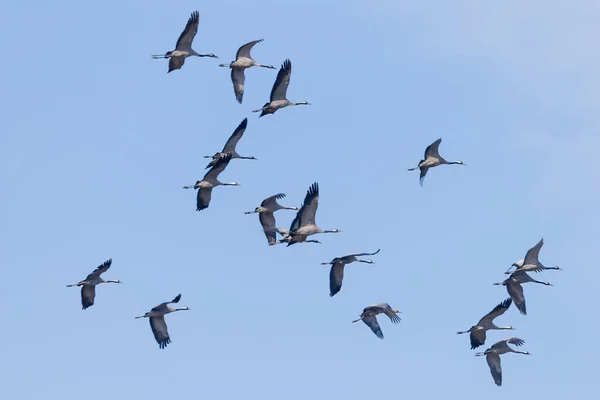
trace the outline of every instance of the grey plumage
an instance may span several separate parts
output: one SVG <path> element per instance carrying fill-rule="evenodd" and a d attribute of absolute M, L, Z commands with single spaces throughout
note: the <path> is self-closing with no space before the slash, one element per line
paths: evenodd
<path fill-rule="evenodd" d="M 230 153 L 217 159 L 217 161 L 213 167 L 207 172 L 202 180 L 197 182 L 193 185 L 183 186 L 184 189 L 198 189 L 197 196 L 197 206 L 196 210 L 199 211 L 208 208 L 211 198 L 212 190 L 214 187 L 222 185 L 227 186 L 241 186 L 236 182 L 221 182 L 217 179 L 219 174 L 223 171 L 232 159 L 232 154 Z"/>
<path fill-rule="evenodd" d="M 483 352 L 474 354 L 477 356 L 486 356 L 486 360 L 490 369 L 490 372 L 497 386 L 502 386 L 502 371 L 500 359 L 500 355 L 511 352 L 521 354 L 530 355 L 531 353 L 524 351 L 519 351 L 510 347 L 509 343 L 519 347 L 525 343 L 523 340 L 516 337 L 512 337 L 498 342 Z"/>
<path fill-rule="evenodd" d="M 81 286 L 81 295 L 82 309 L 85 310 L 94 304 L 95 298 L 95 286 L 102 283 L 122 283 L 118 280 L 104 280 L 100 275 L 107 271 L 110 267 L 112 263 L 112 259 L 109 259 L 99 266 L 91 273 L 86 278 L 86 279 L 75 284 L 70 284 L 66 286 L 68 287 Z"/>
<path fill-rule="evenodd" d="M 551 267 L 547 267 L 542 264 L 539 260 L 539 253 L 543 245 L 543 237 L 535 246 L 528 250 L 524 259 L 519 260 L 513 264 L 505 274 L 510 274 L 510 269 L 515 266 L 516 268 L 515 272 L 521 272 L 519 271 L 528 272 L 532 271 L 537 272 L 541 272 L 545 270 L 561 270 L 561 268 L 557 266 Z"/>
<path fill-rule="evenodd" d="M 282 199 L 287 196 L 283 193 L 278 193 L 263 200 L 260 206 L 256 207 L 254 211 L 248 211 L 244 213 L 246 214 L 259 213 L 259 220 L 260 222 L 269 245 L 275 245 L 277 242 L 276 236 L 277 230 L 274 214 L 274 212 L 281 209 L 298 210 L 298 207 L 289 207 L 280 205 L 277 201 L 278 199 Z"/>
<path fill-rule="evenodd" d="M 497 282 L 493 285 L 502 285 L 506 287 L 507 291 L 514 303 L 517 308 L 521 314 L 526 315 L 526 304 L 524 295 L 523 290 L 522 283 L 532 282 L 542 284 L 548 286 L 552 286 L 552 284 L 548 282 L 538 281 L 534 279 L 524 271 L 516 271 L 508 278 L 502 282 Z"/>
<path fill-rule="evenodd" d="M 376 317 L 379 314 L 383 313 L 388 316 L 393 323 L 398 323 L 402 320 L 395 314 L 400 313 L 400 311 L 396 309 L 392 309 L 388 303 L 377 303 L 366 307 L 361 314 L 359 319 L 352 321 L 354 323 L 362 320 L 373 332 L 378 338 L 383 339 L 384 337 Z"/>
<path fill-rule="evenodd" d="M 297 103 L 289 101 L 286 97 L 291 75 L 291 61 L 287 58 L 283 63 L 279 71 L 271 92 L 270 101 L 267 103 L 260 109 L 253 110 L 252 112 L 261 112 L 260 117 L 269 114 L 273 114 L 278 110 L 289 106 L 304 105 L 311 105 L 306 101 L 302 101 Z"/>
<path fill-rule="evenodd" d="M 164 317 L 167 314 L 178 311 L 189 310 L 189 307 L 174 308 L 169 306 L 170 303 L 178 303 L 181 298 L 181 294 L 178 294 L 173 300 L 161 303 L 153 308 L 142 316 L 135 317 L 136 319 L 143 318 L 149 318 L 150 326 L 155 339 L 159 345 L 159 349 L 164 349 L 171 341 L 170 337 Z"/>
<path fill-rule="evenodd" d="M 443 164 L 451 164 L 466 165 L 461 161 L 456 161 L 450 162 L 441 157 L 439 153 L 439 146 L 442 140 L 440 137 L 439 139 L 434 142 L 426 148 L 423 159 L 418 163 L 417 167 L 409 168 L 408 171 L 412 171 L 418 169 L 420 170 L 420 176 L 419 181 L 421 186 L 423 185 L 423 181 L 429 169 Z"/>
<path fill-rule="evenodd" d="M 213 160 L 207 165 L 206 169 L 215 166 L 218 160 L 228 154 L 231 154 L 231 159 L 248 159 L 257 160 L 254 156 L 245 157 L 238 154 L 236 150 L 236 146 L 238 142 L 242 137 L 247 127 L 248 118 L 245 118 L 238 126 L 231 135 L 224 146 L 221 152 L 218 152 L 212 156 L 204 156 L 204 158 L 212 158 Z"/>
<path fill-rule="evenodd" d="M 305 242 L 308 236 L 320 233 L 336 233 L 341 231 L 339 229 L 325 230 L 317 226 L 315 220 L 316 212 L 318 207 L 319 191 L 319 187 L 317 181 L 309 187 L 302 206 L 298 212 L 290 227 L 289 232 L 290 239 L 287 246 L 301 242 Z"/>
<path fill-rule="evenodd" d="M 237 101 L 241 104 L 243 99 L 245 79 L 245 69 L 256 66 L 257 67 L 262 67 L 271 69 L 275 69 L 275 67 L 271 65 L 263 65 L 257 62 L 252 58 L 250 53 L 253 46 L 263 41 L 263 39 L 248 42 L 239 48 L 236 54 L 236 60 L 228 64 L 220 64 L 220 67 L 229 67 L 231 70 L 231 79 L 233 84 L 234 92 Z"/>
<path fill-rule="evenodd" d="M 375 263 L 371 260 L 366 260 L 358 259 L 357 257 L 369 255 L 375 255 L 379 253 L 380 249 L 379 248 L 376 252 L 372 253 L 354 253 L 341 257 L 335 257 L 332 261 L 328 262 L 322 262 L 321 265 L 331 265 L 330 274 L 330 295 L 331 297 L 338 293 L 341 290 L 344 273 L 344 266 L 353 262 L 360 262 L 372 264 Z"/>
<path fill-rule="evenodd" d="M 470 333 L 470 337 L 471 349 L 474 349 L 484 344 L 485 344 L 487 330 L 512 330 L 513 328 L 509 326 L 501 327 L 496 326 L 493 322 L 495 318 L 503 314 L 510 306 L 512 302 L 512 298 L 508 298 L 498 305 L 491 311 L 479 320 L 478 324 L 465 331 L 460 331 L 456 333 L 458 334 Z"/>
<path fill-rule="evenodd" d="M 158 54 L 150 56 L 155 59 L 169 58 L 169 66 L 168 73 L 174 70 L 180 69 L 184 64 L 186 58 L 192 56 L 218 58 L 217 56 L 211 53 L 205 54 L 200 54 L 193 50 L 191 46 L 197 32 L 199 21 L 199 11 L 194 11 L 189 18 L 183 31 L 180 35 L 177 41 L 175 50 L 170 51 L 162 55 Z"/>

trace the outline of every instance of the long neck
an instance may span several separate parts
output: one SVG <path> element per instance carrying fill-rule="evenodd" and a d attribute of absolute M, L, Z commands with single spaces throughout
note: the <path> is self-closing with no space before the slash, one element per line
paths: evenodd
<path fill-rule="evenodd" d="M 531 279 L 530 282 L 532 282 L 545 285 L 548 286 L 551 284 L 548 282 L 536 281 L 538 280 Z"/>
<path fill-rule="evenodd" d="M 104 283 L 120 283 L 120 281 L 116 280 L 108 280 L 104 281 Z"/>
<path fill-rule="evenodd" d="M 220 185 L 229 186 L 237 186 L 237 183 L 233 182 L 227 182 L 223 183 L 219 182 Z"/>
<path fill-rule="evenodd" d="M 337 230 L 324 230 L 323 233 L 336 233 L 339 231 Z"/>
<path fill-rule="evenodd" d="M 496 324 L 491 323 L 488 328 L 490 330 L 512 330 L 512 327 L 508 326 L 505 326 L 501 327 L 494 325 Z"/>

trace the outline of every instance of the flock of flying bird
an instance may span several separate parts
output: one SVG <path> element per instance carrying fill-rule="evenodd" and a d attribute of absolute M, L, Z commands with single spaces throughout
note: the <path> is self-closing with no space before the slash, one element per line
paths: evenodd
<path fill-rule="evenodd" d="M 513 302 L 522 315 L 526 315 L 526 304 L 522 284 L 529 282 L 539 283 L 548 286 L 553 286 L 548 282 L 538 281 L 531 277 L 527 272 L 541 272 L 545 270 L 561 270 L 559 266 L 546 267 L 539 260 L 539 253 L 543 245 L 543 238 L 534 247 L 528 250 L 524 259 L 518 260 L 504 274 L 511 274 L 506 280 L 493 284 L 505 286 L 510 297 L 499 304 L 491 311 L 480 319 L 478 323 L 466 331 L 460 331 L 456 334 L 470 333 L 471 350 L 485 344 L 487 330 L 514 330 L 511 326 L 500 327 L 494 324 L 494 319 L 505 313 Z M 496 343 L 483 352 L 477 352 L 475 356 L 485 356 L 492 376 L 496 385 L 502 386 L 502 373 L 500 355 L 510 352 L 529 355 L 529 352 L 516 350 L 509 346 L 509 343 L 518 347 L 526 343 L 521 338 L 511 337 Z M 514 272 L 509 271 L 514 267 L 516 268 Z"/>
<path fill-rule="evenodd" d="M 269 245 L 286 242 L 288 246 L 298 243 L 322 243 L 307 237 L 320 233 L 338 233 L 339 229 L 326 230 L 318 226 L 315 221 L 319 197 L 319 187 L 317 181 L 309 187 L 301 208 L 282 206 L 277 202 L 285 197 L 284 192 L 267 197 L 254 211 L 247 211 L 246 214 L 259 213 L 259 220 Z M 516 269 L 509 278 L 494 285 L 504 285 L 511 297 L 501 303 L 468 330 L 457 334 L 470 333 L 471 350 L 485 344 L 487 330 L 514 329 L 510 327 L 498 327 L 492 321 L 501 315 L 514 303 L 520 312 L 525 316 L 526 310 L 522 284 L 530 281 L 547 285 L 552 284 L 535 280 L 527 274 L 532 271 L 538 272 L 549 269 L 561 269 L 557 267 L 545 267 L 537 259 L 543 243 L 542 239 L 537 245 L 528 251 L 525 258 L 513 264 Z M 212 159 L 207 166 L 208 171 L 200 181 L 183 189 L 197 189 L 196 211 L 201 211 L 209 207 L 213 188 L 217 186 L 240 186 L 235 182 L 222 182 L 217 179 L 232 159 L 257 159 L 239 155 L 235 148 L 247 128 L 248 119 L 246 117 L 234 131 L 221 151 L 206 157 Z M 192 49 L 192 42 L 197 32 L 199 21 L 199 11 L 193 11 L 173 50 L 160 55 L 151 55 L 155 59 L 169 58 L 168 72 L 179 69 L 184 65 L 185 59 L 192 56 L 218 58 L 213 53 L 201 54 Z M 270 94 L 270 100 L 261 107 L 251 112 L 261 112 L 259 118 L 289 106 L 310 105 L 307 101 L 291 102 L 286 97 L 291 75 L 291 61 L 287 58 L 282 64 Z M 219 67 L 230 67 L 235 99 L 242 104 L 244 92 L 245 69 L 252 67 L 276 68 L 271 65 L 264 65 L 257 62 L 250 55 L 251 49 L 263 39 L 246 43 L 238 49 L 235 60 L 228 64 L 220 64 Z M 181 293 L 172 300 L 161 303 L 137 318 L 149 318 L 150 326 L 159 348 L 163 349 L 171 342 L 164 316 L 169 313 L 190 309 L 186 307 L 175 308 L 168 305 L 180 302 Z M 495 383 L 500 386 L 502 381 L 500 355 L 510 352 L 525 354 L 531 353 L 514 350 L 509 344 L 520 346 L 525 342 L 521 339 L 512 337 L 498 342 L 477 356 L 485 355 Z M 83 280 L 66 287 L 81 286 L 81 302 L 84 310 L 94 304 L 96 285 L 103 283 L 122 283 L 118 280 L 105 280 L 100 276 L 112 266 L 111 258 L 99 266 Z M 371 253 L 353 253 L 321 264 L 330 266 L 330 296 L 336 295 L 341 289 L 345 266 L 353 262 L 375 263 L 358 257 L 376 255 L 381 250 Z M 399 323 L 398 310 L 385 303 L 378 303 L 366 307 L 355 322 L 363 321 L 379 339 L 385 338 L 377 320 L 377 314 L 385 314 L 394 323 Z M 408 170 L 420 170 L 419 181 L 421 185 L 429 169 L 444 164 L 466 165 L 461 161 L 447 162 L 439 153 L 440 138 L 427 147 L 423 158 L 417 166 Z M 297 213 L 288 230 L 277 227 L 274 212 L 282 209 L 296 210 Z"/>

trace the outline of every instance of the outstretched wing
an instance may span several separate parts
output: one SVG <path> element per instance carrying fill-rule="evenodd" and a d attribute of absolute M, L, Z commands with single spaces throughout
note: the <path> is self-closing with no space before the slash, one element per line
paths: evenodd
<path fill-rule="evenodd" d="M 232 154 L 226 154 L 218 159 L 214 166 L 205 174 L 203 180 L 211 181 L 216 180 L 218 176 L 226 167 L 232 158 Z"/>
<path fill-rule="evenodd" d="M 438 149 L 442 139 L 440 138 L 434 142 L 426 148 L 424 155 L 424 157 L 425 161 L 428 157 L 432 157 L 440 159 L 440 157 Z"/>
<path fill-rule="evenodd" d="M 91 273 L 87 276 L 86 280 L 88 280 L 97 279 L 98 277 L 109 269 L 112 263 L 112 259 L 109 259 L 99 266 Z"/>
<path fill-rule="evenodd" d="M 291 71 L 291 61 L 287 58 L 283 63 L 279 71 L 271 92 L 270 99 L 271 102 L 278 100 L 286 100 L 286 95 L 287 89 L 290 81 Z"/>
<path fill-rule="evenodd" d="M 300 211 L 300 226 L 315 224 L 315 217 L 318 206 L 319 192 L 319 187 L 317 182 L 314 182 L 308 190 L 302 207 Z"/>
<path fill-rule="evenodd" d="M 512 344 L 518 347 L 522 346 L 525 342 L 524 340 L 517 337 L 512 337 L 507 339 L 506 338 L 506 343 Z"/>
<path fill-rule="evenodd" d="M 245 73 L 243 68 L 239 68 L 233 67 L 231 70 L 231 79 L 233 84 L 234 92 L 237 101 L 241 104 L 243 99 L 245 79 Z"/>
<path fill-rule="evenodd" d="M 491 374 L 493 378 L 496 385 L 501 386 L 502 384 L 502 374 L 500 357 L 497 353 L 493 352 L 489 352 L 486 356 L 486 360 L 489 366 Z"/>
<path fill-rule="evenodd" d="M 388 316 L 393 323 L 399 323 L 401 320 L 399 316 L 393 311 L 391 307 L 388 306 L 388 307 L 383 310 L 384 314 Z"/>
<path fill-rule="evenodd" d="M 190 51 L 192 42 L 197 32 L 198 27 L 199 23 L 199 11 L 194 11 L 189 18 L 185 28 L 181 34 L 177 41 L 176 48 L 177 50 L 186 51 Z"/>
<path fill-rule="evenodd" d="M 521 314 L 526 315 L 526 304 L 523 292 L 523 288 L 521 284 L 517 280 L 513 278 L 509 278 L 509 281 L 506 286 L 509 294 L 512 300 L 517 308 Z"/>
<path fill-rule="evenodd" d="M 172 72 L 171 71 L 179 69 L 184 65 L 185 61 L 185 57 L 178 56 L 176 57 L 170 57 L 169 62 L 169 66 L 168 73 Z"/>
<path fill-rule="evenodd" d="M 246 130 L 247 126 L 248 119 L 246 117 L 238 126 L 234 131 L 227 141 L 222 151 L 225 154 L 234 152 L 237 144 Z"/>
<path fill-rule="evenodd" d="M 277 243 L 276 234 L 276 222 L 274 216 L 272 212 L 260 212 L 259 215 L 259 220 L 261 224 L 269 245 L 274 245 Z"/>
<path fill-rule="evenodd" d="M 428 170 L 431 167 L 427 166 L 421 166 L 420 169 L 420 173 L 419 182 L 421 186 L 423 186 L 423 182 Z"/>
<path fill-rule="evenodd" d="M 303 204 L 293 220 L 289 231 L 292 235 L 296 230 L 302 226 L 309 224 L 314 224 L 316 211 L 318 207 L 318 200 L 319 192 L 318 183 L 314 182 L 309 188 L 305 197 Z"/>
<path fill-rule="evenodd" d="M 167 326 L 163 315 L 158 317 L 149 317 L 150 325 L 155 339 L 159 345 L 159 349 L 164 349 L 171 341 L 168 332 Z"/>
<path fill-rule="evenodd" d="M 485 329 L 475 329 L 471 331 L 470 335 L 471 349 L 475 349 L 480 346 L 484 344 L 485 344 L 486 337 L 486 333 Z"/>
<path fill-rule="evenodd" d="M 330 278 L 329 276 L 330 284 L 330 296 L 332 297 L 336 294 L 341 290 L 344 273 L 344 263 L 340 262 L 335 262 L 332 266 L 330 270 Z"/>
<path fill-rule="evenodd" d="M 258 40 L 252 41 L 246 44 L 245 44 L 239 48 L 236 54 L 236 59 L 243 57 L 249 58 L 251 59 L 250 51 L 254 45 L 263 41 L 263 39 Z"/>
<path fill-rule="evenodd" d="M 84 310 L 88 308 L 94 304 L 95 294 L 95 286 L 93 285 L 88 285 L 84 284 L 81 289 L 81 293 L 82 309 Z"/>
<path fill-rule="evenodd" d="M 197 207 L 196 211 L 200 211 L 205 209 L 208 208 L 211 199 L 212 189 L 213 188 L 201 188 L 198 190 L 197 197 Z"/>
<path fill-rule="evenodd" d="M 378 254 L 380 251 L 380 249 L 379 248 L 376 252 L 370 253 L 353 253 L 346 256 L 344 257 L 348 257 L 352 256 L 356 257 L 363 256 L 369 256 Z"/>
<path fill-rule="evenodd" d="M 543 237 L 535 246 L 528 250 L 525 257 L 524 261 L 524 265 L 537 265 L 539 262 L 539 253 L 543 245 Z"/>
<path fill-rule="evenodd" d="M 486 326 L 490 323 L 497 317 L 501 315 L 509 308 L 512 303 L 512 299 L 508 298 L 498 305 L 491 311 L 483 317 L 482 317 L 478 323 L 478 326 Z"/>
<path fill-rule="evenodd" d="M 381 329 L 378 323 L 377 319 L 375 315 L 371 315 L 363 318 L 363 322 L 368 326 L 370 327 L 373 332 L 378 338 L 383 339 L 384 337 Z"/>
<path fill-rule="evenodd" d="M 276 200 L 285 198 L 287 196 L 283 193 L 279 193 L 264 199 L 261 203 L 261 207 L 269 208 L 273 208 L 273 207 L 278 205 L 277 201 Z"/>

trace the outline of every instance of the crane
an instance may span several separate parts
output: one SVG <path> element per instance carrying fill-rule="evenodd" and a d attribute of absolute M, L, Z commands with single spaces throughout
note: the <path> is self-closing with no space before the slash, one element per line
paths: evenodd
<path fill-rule="evenodd" d="M 460 161 L 455 161 L 449 162 L 439 155 L 438 149 L 442 139 L 440 138 L 434 142 L 426 148 L 424 158 L 418 163 L 417 167 L 409 168 L 408 171 L 412 171 L 420 168 L 420 183 L 422 187 L 423 181 L 429 169 L 443 164 L 450 164 L 467 165 Z"/>
<path fill-rule="evenodd" d="M 331 265 L 330 274 L 330 297 L 332 297 L 341 290 L 344 273 L 344 269 L 345 265 L 355 262 L 374 264 L 374 261 L 360 259 L 357 257 L 375 255 L 379 253 L 380 249 L 372 253 L 354 253 L 341 257 L 337 257 L 329 262 L 322 262 L 321 265 Z"/>
<path fill-rule="evenodd" d="M 528 250 L 524 259 L 519 260 L 511 265 L 511 267 L 504 274 L 510 274 L 510 270 L 512 267 L 516 267 L 515 272 L 522 271 L 528 272 L 531 271 L 540 272 L 544 270 L 561 270 L 561 268 L 557 266 L 551 267 L 547 267 L 539 262 L 539 253 L 543 244 L 543 237 L 535 246 Z"/>
<path fill-rule="evenodd" d="M 479 320 L 478 324 L 465 331 L 460 331 L 456 334 L 461 334 L 470 333 L 471 349 L 474 349 L 484 344 L 485 344 L 487 330 L 513 330 L 512 326 L 505 326 L 501 327 L 497 326 L 493 323 L 493 320 L 504 313 L 512 303 L 512 299 L 508 298 L 498 305 L 491 311 Z"/>
<path fill-rule="evenodd" d="M 388 316 L 393 323 L 398 323 L 402 320 L 395 314 L 400 313 L 400 311 L 396 309 L 392 309 L 388 303 L 378 303 L 366 307 L 361 314 L 359 319 L 352 321 L 354 323 L 362 320 L 373 332 L 378 338 L 383 339 L 384 337 L 376 317 L 378 314 L 383 313 Z"/>
<path fill-rule="evenodd" d="M 199 11 L 194 11 L 191 15 L 183 31 L 177 41 L 176 45 L 176 49 L 161 55 L 155 54 L 150 56 L 155 59 L 169 58 L 169 66 L 168 73 L 174 70 L 180 69 L 184 64 L 186 58 L 192 56 L 218 58 L 217 56 L 212 53 L 204 54 L 200 54 L 193 50 L 191 46 L 198 29 L 199 21 Z"/>
<path fill-rule="evenodd" d="M 485 352 L 476 353 L 475 356 L 486 356 L 486 360 L 490 369 L 490 371 L 496 385 L 501 387 L 502 383 L 502 373 L 500 355 L 505 354 L 510 352 L 519 354 L 530 355 L 529 351 L 523 351 L 515 350 L 508 345 L 512 344 L 519 347 L 525 343 L 522 339 L 515 337 L 511 337 L 496 343 L 489 348 L 485 350 Z"/>
<path fill-rule="evenodd" d="M 145 318 L 149 318 L 150 325 L 151 329 L 160 349 L 164 349 L 171 342 L 164 316 L 167 314 L 178 311 L 189 310 L 189 307 L 174 308 L 169 306 L 170 303 L 178 303 L 181 298 L 181 294 L 178 294 L 173 300 L 162 303 L 152 308 L 151 311 L 147 312 L 142 316 L 135 317 L 135 319 Z"/>
<path fill-rule="evenodd" d="M 217 152 L 212 156 L 204 156 L 204 158 L 212 158 L 213 160 L 209 163 L 205 169 L 215 166 L 218 160 L 223 157 L 227 154 L 231 154 L 233 159 L 248 159 L 257 160 L 254 156 L 245 157 L 238 154 L 235 148 L 238 142 L 243 135 L 247 127 L 248 118 L 245 118 L 234 131 L 229 138 L 223 148 L 221 152 Z"/>
<path fill-rule="evenodd" d="M 308 189 L 304 202 L 293 221 L 289 230 L 290 239 L 287 246 L 301 242 L 305 242 L 308 236 L 320 233 L 335 233 L 342 232 L 338 229 L 324 230 L 316 225 L 315 221 L 315 217 L 318 206 L 319 192 L 319 187 L 317 182 L 314 182 Z"/>
<path fill-rule="evenodd" d="M 259 220 L 269 244 L 271 246 L 277 244 L 276 234 L 277 230 L 275 222 L 274 212 L 282 209 L 293 210 L 298 210 L 298 207 L 289 207 L 280 205 L 277 201 L 278 199 L 282 199 L 287 196 L 283 193 L 278 193 L 263 200 L 260 206 L 256 207 L 254 211 L 246 211 L 245 214 L 259 213 Z"/>
<path fill-rule="evenodd" d="M 272 89 L 270 97 L 270 101 L 266 103 L 261 109 L 252 110 L 252 113 L 261 112 L 259 118 L 268 114 L 273 114 L 278 110 L 289 106 L 306 105 L 310 105 L 310 103 L 306 101 L 297 102 L 292 102 L 287 99 L 286 96 L 287 89 L 290 81 L 291 71 L 291 61 L 287 58 L 283 63 L 279 71 Z"/>
<path fill-rule="evenodd" d="M 236 99 L 241 105 L 243 99 L 245 78 L 245 69 L 256 66 L 271 69 L 277 69 L 271 65 L 265 65 L 258 63 L 251 57 L 250 53 L 253 46 L 263 41 L 263 39 L 255 40 L 245 44 L 239 48 L 236 54 L 236 60 L 228 64 L 220 64 L 219 67 L 229 67 L 231 70 L 231 78 Z"/>
<path fill-rule="evenodd" d="M 95 286 L 104 283 L 123 283 L 118 280 L 105 280 L 100 276 L 109 269 L 112 263 L 112 259 L 109 259 L 99 266 L 91 273 L 86 278 L 86 279 L 75 284 L 69 284 L 67 287 L 81 286 L 81 295 L 82 309 L 85 310 L 94 304 L 95 296 Z"/>
<path fill-rule="evenodd" d="M 217 186 L 241 186 L 236 182 L 220 182 L 217 178 L 219 174 L 223 171 L 230 161 L 232 157 L 230 153 L 217 160 L 216 164 L 207 172 L 202 180 L 197 182 L 192 186 L 183 186 L 184 189 L 199 189 L 197 195 L 197 212 L 208 208 L 211 198 L 212 189 Z"/>

